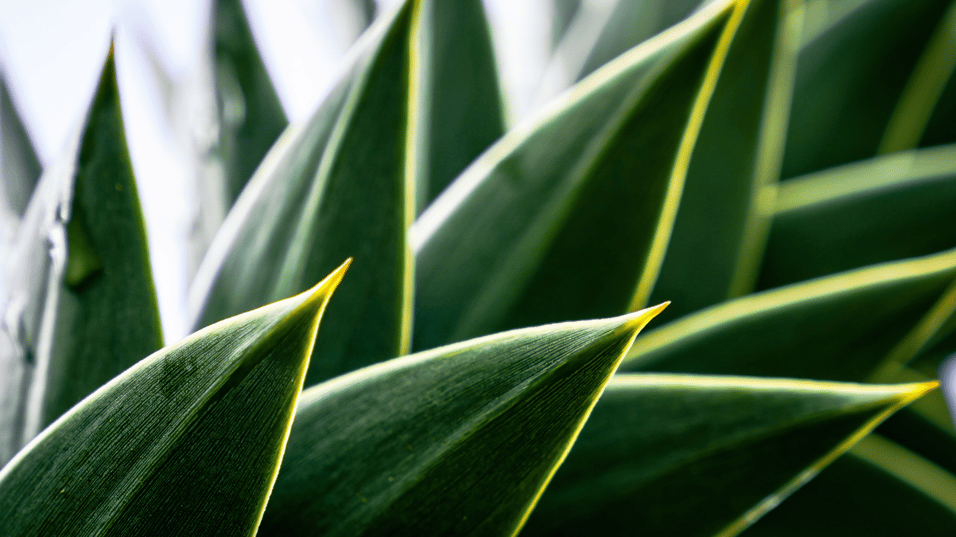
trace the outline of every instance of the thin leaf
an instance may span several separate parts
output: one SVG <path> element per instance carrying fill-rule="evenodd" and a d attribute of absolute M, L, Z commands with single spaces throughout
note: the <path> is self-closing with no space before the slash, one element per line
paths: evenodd
<path fill-rule="evenodd" d="M 30 535 L 254 535 L 278 469 L 319 322 L 327 301 L 347 269 L 348 261 L 311 291 L 214 325 L 148 357 L 94 393 L 49 428 L 0 472 L 0 534 L 11 537 Z"/>
<path fill-rule="evenodd" d="M 952 209 L 956 204 L 956 145 L 896 153 L 819 172 L 784 182 L 780 186 L 758 288 L 766 289 L 881 262 L 931 254 L 956 247 L 956 215 Z"/>
<path fill-rule="evenodd" d="M 915 455 L 874 435 L 863 440 L 846 456 L 838 460 L 819 476 L 743 534 L 747 537 L 772 536 L 776 537 L 865 535 L 874 537 L 908 535 L 916 531 L 920 536 L 935 537 L 951 536 L 956 528 L 956 478 Z"/>
<path fill-rule="evenodd" d="M 227 201 L 230 206 L 239 195 L 266 153 L 288 123 L 275 89 L 272 84 L 256 45 L 251 29 L 240 0 L 215 0 L 212 19 L 215 24 L 214 42 L 216 63 L 216 84 L 220 99 L 220 119 L 225 130 L 223 143 L 227 168 Z"/>
<path fill-rule="evenodd" d="M 801 11 L 782 0 L 752 0 L 731 45 L 709 106 L 691 159 L 672 234 L 651 300 L 673 300 L 675 311 L 667 310 L 665 319 L 671 319 L 752 291 L 770 222 L 764 190 L 777 182 L 793 80 Z"/>
<path fill-rule="evenodd" d="M 146 236 L 124 130 L 112 53 L 107 61 L 87 118 L 70 146 L 42 178 L 17 237 L 13 260 L 5 277 L 10 286 L 2 300 L 7 348 L 3 354 L 3 371 L 11 373 L 3 385 L 5 406 L 2 412 L 14 412 L 16 417 L 4 420 L 4 448 L 16 450 L 75 403 L 162 345 L 162 336 L 148 255 Z"/>
<path fill-rule="evenodd" d="M 729 377 L 617 374 L 595 408 L 594 414 L 539 503 L 522 535 L 584 535 L 599 527 L 602 535 L 672 535 L 689 536 L 734 535 L 779 503 L 891 414 L 934 387 L 937 383 L 879 386 Z"/>
<path fill-rule="evenodd" d="M 0 184 L 2 188 L 0 195 L 11 212 L 18 217 L 23 215 L 40 175 L 40 164 L 32 144 L 14 104 L 11 94 L 2 74 L 0 74 Z"/>
<path fill-rule="evenodd" d="M 621 369 L 630 370 L 706 373 L 848 381 L 861 381 L 880 369 L 894 348 L 934 305 L 956 278 L 956 249 L 941 254 L 893 263 L 887 263 L 751 295 L 690 315 L 647 334 L 632 349 Z"/>
<path fill-rule="evenodd" d="M 420 161 L 417 188 L 419 213 L 438 196 L 459 173 L 487 147 L 504 133 L 503 108 L 488 23 L 480 0 L 460 0 L 453 2 L 438 0 L 419 0 L 421 5 L 416 39 L 418 43 L 415 58 L 418 65 L 417 117 L 422 129 L 416 144 L 417 157 Z"/>
<path fill-rule="evenodd" d="M 638 331 L 665 306 L 659 306 L 618 318 L 553 325 L 495 335 L 397 359 L 331 381 L 305 391 L 284 461 L 259 535 L 515 535 L 583 425 L 594 404 Z"/>
<path fill-rule="evenodd" d="M 410 325 L 411 274 L 406 232 L 413 215 L 411 158 L 406 152 L 407 134 L 413 121 L 408 118 L 411 29 L 415 13 L 412 2 L 406 2 L 371 29 L 339 84 L 307 123 L 290 126 L 278 140 L 224 222 L 198 272 L 191 293 L 195 323 L 198 327 L 301 291 L 345 257 L 355 256 L 356 266 L 338 294 L 342 299 L 333 301 L 324 336 L 319 336 L 306 385 L 403 353 L 408 344 Z"/>
<path fill-rule="evenodd" d="M 682 184 L 687 159 L 728 42 L 739 18 L 732 2 L 717 2 L 683 23 L 636 48 L 576 86 L 535 122 L 515 128 L 474 162 L 416 222 L 411 231 L 416 255 L 415 348 L 422 349 L 508 328 L 620 314 L 643 304 L 658 270 Z"/>
<path fill-rule="evenodd" d="M 875 156 L 888 123 L 918 60 L 951 0 L 872 0 L 864 4 L 824 32 L 800 51 L 782 173 L 782 177 L 787 178 L 838 165 Z"/>

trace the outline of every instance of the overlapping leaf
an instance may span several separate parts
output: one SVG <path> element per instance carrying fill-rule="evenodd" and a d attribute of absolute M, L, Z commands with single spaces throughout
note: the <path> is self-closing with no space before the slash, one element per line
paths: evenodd
<path fill-rule="evenodd" d="M 415 348 L 422 349 L 507 328 L 619 314 L 644 303 L 657 274 L 701 114 L 726 51 L 724 45 L 732 35 L 740 15 L 733 2 L 715 2 L 680 25 L 634 49 L 579 84 L 535 122 L 517 127 L 474 162 L 412 227 L 416 266 Z"/>
<path fill-rule="evenodd" d="M 936 383 L 878 386 L 732 377 L 646 374 L 616 375 L 595 408 L 594 413 L 532 515 L 522 535 L 584 535 L 600 527 L 601 535 L 732 535 L 742 530 L 823 468 L 886 417 L 933 387 Z"/>
<path fill-rule="evenodd" d="M 413 120 L 409 118 L 411 29 L 415 14 L 413 2 L 406 2 L 368 31 L 347 72 L 312 118 L 303 125 L 291 125 L 278 140 L 225 221 L 198 273 L 191 293 L 196 326 L 202 326 L 305 289 L 345 257 L 354 256 L 356 264 L 332 305 L 324 336 L 319 336 L 307 385 L 398 354 L 407 346 L 410 318 L 410 262 L 405 233 L 413 215 L 411 162 L 414 157 L 406 152 L 408 131 Z"/>
<path fill-rule="evenodd" d="M 779 188 L 771 232 L 758 286 L 765 289 L 876 263 L 930 254 L 956 247 L 956 215 L 952 209 L 956 204 L 956 145 L 895 153 L 786 181 Z"/>
<path fill-rule="evenodd" d="M 651 300 L 673 300 L 673 311 L 665 311 L 665 319 L 676 317 L 751 291 L 755 283 L 770 220 L 765 189 L 777 182 L 789 108 L 801 10 L 792 8 L 791 2 L 777 0 L 752 0 L 735 35 L 706 113 L 690 163 L 671 238 Z"/>
<path fill-rule="evenodd" d="M 797 71 L 782 174 L 785 178 L 875 156 L 893 113 L 934 30 L 942 19 L 951 0 L 872 0 L 865 3 L 823 32 L 801 50 Z"/>
<path fill-rule="evenodd" d="M 509 535 L 517 532 L 579 431 L 608 380 L 637 333 L 664 305 L 618 318 L 553 325 L 495 335 L 401 358 L 341 377 L 305 391 L 278 480 L 258 535 L 320 534 L 325 535 Z"/>
<path fill-rule="evenodd" d="M 32 194 L 40 174 L 40 165 L 32 144 L 14 104 L 10 91 L 0 72 L 0 198 L 4 203 L 4 208 L 17 217 L 22 215 Z"/>
<path fill-rule="evenodd" d="M 254 535 L 278 469 L 322 313 L 328 300 L 346 270 L 347 263 L 308 292 L 215 325 L 155 353 L 104 386 L 47 429 L 0 472 L 0 534 L 11 537 L 31 535 Z"/>
<path fill-rule="evenodd" d="M 865 439 L 856 447 L 744 533 L 746 537 L 772 536 L 779 537 L 814 535 L 825 536 L 866 535 L 876 537 L 891 537 L 916 533 L 922 536 L 951 536 L 956 523 L 956 478 L 904 449 L 878 437 L 871 436 Z"/>
<path fill-rule="evenodd" d="M 82 398 L 162 345 L 155 291 L 153 287 L 144 226 L 125 137 L 112 53 L 104 69 L 87 119 L 59 160 L 45 173 L 28 209 L 14 245 L 13 262 L 5 275 L 6 293 L 0 301 L 4 312 L 3 337 L 0 368 L 4 373 L 2 385 L 2 461 L 6 460 L 39 431 Z"/>

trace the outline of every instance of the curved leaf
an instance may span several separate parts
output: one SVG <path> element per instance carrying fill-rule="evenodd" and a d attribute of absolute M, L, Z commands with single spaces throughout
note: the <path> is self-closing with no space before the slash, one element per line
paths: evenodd
<path fill-rule="evenodd" d="M 348 261 L 310 291 L 214 325 L 148 357 L 91 395 L 49 428 L 0 471 L 0 533 L 11 537 L 31 535 L 254 535 L 278 469 L 320 319 L 327 302 L 348 266 Z"/>
<path fill-rule="evenodd" d="M 660 264 L 691 147 L 698 131 L 700 112 L 705 106 L 738 17 L 732 2 L 716 2 L 683 23 L 636 48 L 571 89 L 562 100 L 533 123 L 515 128 L 474 162 L 416 222 L 411 231 L 416 264 L 415 348 L 420 349 L 514 327 L 619 314 L 644 303 Z"/>
<path fill-rule="evenodd" d="M 274 146 L 224 222 L 198 272 L 190 295 L 196 326 L 202 326 L 303 290 L 343 258 L 353 256 L 357 263 L 332 305 L 325 332 L 332 336 L 319 336 L 306 385 L 403 353 L 409 340 L 411 287 L 406 231 L 413 215 L 411 157 L 406 152 L 409 102 L 410 36 L 414 13 L 413 2 L 407 2 L 368 31 L 347 73 L 308 123 L 290 126 Z"/>
<path fill-rule="evenodd" d="M 874 156 L 893 112 L 933 30 L 942 18 L 951 0 L 870 0 L 825 31 L 800 51 L 782 173 L 787 178 Z"/>
<path fill-rule="evenodd" d="M 874 266 L 747 296 L 683 318 L 647 334 L 632 349 L 621 369 L 805 378 L 845 381 L 862 381 L 881 368 L 894 349 L 933 306 L 956 278 L 956 249 L 934 256 Z"/>
<path fill-rule="evenodd" d="M 801 10 L 792 8 L 791 3 L 783 0 L 752 0 L 735 35 L 704 118 L 700 134 L 691 159 L 672 234 L 651 300 L 672 300 L 674 312 L 669 308 L 662 320 L 675 318 L 750 291 L 754 286 L 769 222 L 765 190 L 777 181 L 789 107 Z"/>
<path fill-rule="evenodd" d="M 571 452 L 539 503 L 522 535 L 585 535 L 600 527 L 602 535 L 674 535 L 687 536 L 734 535 L 779 503 L 891 414 L 934 387 L 936 383 L 889 386 L 873 386 L 802 381 L 684 375 L 626 374 L 614 377 Z"/>
<path fill-rule="evenodd" d="M 661 305 L 619 318 L 554 325 L 499 334 L 405 357 L 347 375 L 305 391 L 283 464 L 259 535 L 512 535 L 517 532 L 574 440 L 597 399 L 638 331 L 665 306 Z"/>
<path fill-rule="evenodd" d="M 107 61 L 87 118 L 68 148 L 42 178 L 17 237 L 12 263 L 5 277 L 9 287 L 3 298 L 5 344 L 2 356 L 4 413 L 15 412 L 13 420 L 3 418 L 3 449 L 13 448 L 4 461 L 39 431 L 88 394 L 162 345 L 162 335 L 148 255 L 146 236 L 124 130 L 112 53 Z"/>
<path fill-rule="evenodd" d="M 956 215 L 952 209 L 956 204 L 956 144 L 942 147 L 895 153 L 786 181 L 780 185 L 771 230 L 758 287 L 766 289 L 880 262 L 931 254 L 956 247 Z"/>
<path fill-rule="evenodd" d="M 422 131 L 415 143 L 419 165 L 417 192 L 419 213 L 438 196 L 457 175 L 487 147 L 504 133 L 503 108 L 488 23 L 480 0 L 460 0 L 453 2 L 438 0 L 420 0 L 420 19 L 418 25 L 416 56 L 418 65 L 417 116 Z"/>
<path fill-rule="evenodd" d="M 778 537 L 814 535 L 826 537 L 833 536 L 858 535 L 894 537 L 918 532 L 920 536 L 941 537 L 952 535 L 956 527 L 956 478 L 915 455 L 874 435 L 863 440 L 855 448 L 743 534 L 747 537 L 771 536 Z"/>

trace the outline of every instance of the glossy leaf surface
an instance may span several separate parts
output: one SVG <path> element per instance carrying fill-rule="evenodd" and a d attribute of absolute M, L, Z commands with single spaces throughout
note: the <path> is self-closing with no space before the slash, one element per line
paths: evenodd
<path fill-rule="evenodd" d="M 579 84 L 537 120 L 515 128 L 473 163 L 412 227 L 412 240 L 416 253 L 415 348 L 421 349 L 514 327 L 619 314 L 642 304 L 658 269 L 682 181 L 687 152 L 697 133 L 694 111 L 705 107 L 710 87 L 724 53 L 714 52 L 718 42 L 728 41 L 735 25 L 728 23 L 734 4 L 720 1 L 658 37 L 634 49 Z"/>
<path fill-rule="evenodd" d="M 14 418 L 3 418 L 4 447 L 13 446 L 13 452 L 69 408 L 121 372 L 162 346 L 162 336 L 147 249 L 146 235 L 124 130 L 112 54 L 105 67 L 87 118 L 71 144 L 43 176 L 17 236 L 12 262 L 5 277 L 8 287 L 2 302 L 5 315 L 2 361 L 4 413 L 13 413 Z"/>
<path fill-rule="evenodd" d="M 306 385 L 400 354 L 408 341 L 411 289 L 406 231 L 413 215 L 412 187 L 406 145 L 408 120 L 410 31 L 413 15 L 412 3 L 407 2 L 369 30 L 349 69 L 308 123 L 290 126 L 277 142 L 226 219 L 196 277 L 191 296 L 196 326 L 202 326 L 303 290 L 346 257 L 355 257 L 355 265 L 332 305 L 324 336 L 319 336 Z"/>
<path fill-rule="evenodd" d="M 644 374 L 620 374 L 612 380 L 584 430 L 530 518 L 522 535 L 582 535 L 599 526 L 602 535 L 674 535 L 689 536 L 734 535 L 810 478 L 890 414 L 932 388 L 936 383 L 879 386 L 735 377 Z"/>
<path fill-rule="evenodd" d="M 600 393 L 639 330 L 662 309 L 663 305 L 625 316 L 604 320 L 566 323 L 499 334 L 416 354 L 367 368 L 305 390 L 283 464 L 259 536 L 301 534 L 344 535 L 511 535 L 517 532 L 584 423 Z"/>
<path fill-rule="evenodd" d="M 321 315 L 330 296 L 346 271 L 347 263 L 308 292 L 219 323 L 155 353 L 104 386 L 47 429 L 0 472 L 0 533 L 12 537 L 23 535 L 254 535 L 271 489 L 287 438 Z"/>

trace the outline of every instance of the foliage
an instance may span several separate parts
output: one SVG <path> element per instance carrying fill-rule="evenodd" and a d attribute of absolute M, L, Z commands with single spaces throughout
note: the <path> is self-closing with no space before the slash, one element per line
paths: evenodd
<path fill-rule="evenodd" d="M 493 39 L 480 1 L 405 0 L 377 16 L 347 58 L 338 82 L 308 120 L 287 125 L 239 2 L 222 0 L 215 5 L 215 57 L 221 177 L 213 177 L 229 210 L 197 269 L 189 297 L 195 334 L 163 348 L 148 250 L 111 49 L 86 116 L 68 146 L 42 174 L 5 88 L 1 85 L 4 268 L 0 282 L 0 532 L 4 535 L 393 535 L 397 534 L 572 535 L 898 534 L 918 526 L 922 535 L 950 535 L 956 527 L 956 431 L 935 381 L 946 357 L 956 351 L 956 132 L 952 128 L 955 2 L 948 0 L 713 0 L 706 3 L 620 0 L 596 26 L 587 2 L 554 1 L 565 17 L 550 65 L 569 67 L 542 83 L 547 103 L 532 117 L 508 125 Z"/>

